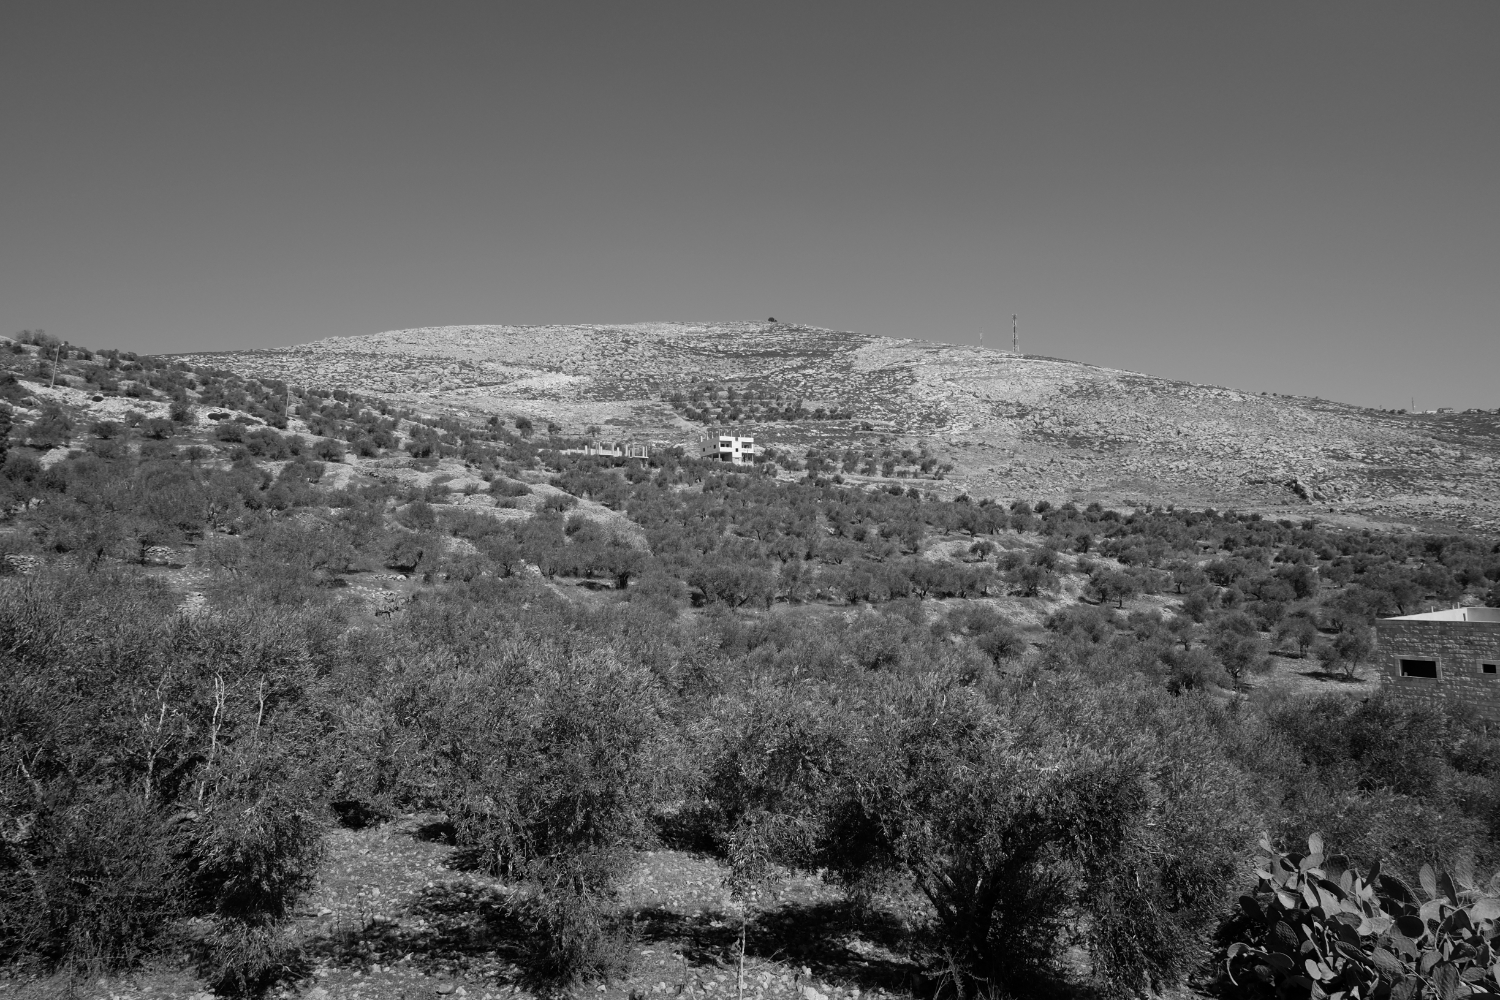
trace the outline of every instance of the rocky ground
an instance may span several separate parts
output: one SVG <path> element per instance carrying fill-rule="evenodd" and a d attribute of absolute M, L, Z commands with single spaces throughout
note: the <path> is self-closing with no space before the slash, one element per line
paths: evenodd
<path fill-rule="evenodd" d="M 461 997 L 471 1000 L 518 1000 L 529 996 L 513 958 L 517 942 L 506 934 L 500 911 L 512 888 L 493 878 L 463 869 L 437 815 L 409 815 L 360 830 L 335 829 L 326 836 L 326 855 L 315 890 L 302 907 L 296 922 L 311 960 L 302 978 L 273 990 L 271 997 L 311 1000 L 413 1000 Z M 618 910 L 633 929 L 628 972 L 574 992 L 611 1000 L 684 997 L 690 1000 L 851 1000 L 913 995 L 916 969 L 889 950 L 889 938 L 899 934 L 899 917 L 857 923 L 842 894 L 814 877 L 790 878 L 775 898 L 752 907 L 742 962 L 739 911 L 723 887 L 724 869 L 709 858 L 683 851 L 661 850 L 642 853 L 618 897 Z M 67 995 L 114 1000 L 212 1000 L 191 974 L 147 969 L 129 977 L 72 983 L 0 980 L 0 997 L 37 998 Z"/>
<path fill-rule="evenodd" d="M 1248 393 L 1052 359 L 779 324 L 658 324 L 618 326 L 426 328 L 327 340 L 276 350 L 191 356 L 187 360 L 251 374 L 393 398 L 424 410 L 524 416 L 606 439 L 689 444 L 705 433 L 733 429 L 797 456 L 810 446 L 922 448 L 953 467 L 935 489 L 985 496 L 1210 506 L 1500 531 L 1500 413 L 1394 414 L 1315 399 Z M 745 421 L 729 425 L 690 421 L 662 399 L 702 383 L 764 393 L 851 413 L 852 419 Z"/>

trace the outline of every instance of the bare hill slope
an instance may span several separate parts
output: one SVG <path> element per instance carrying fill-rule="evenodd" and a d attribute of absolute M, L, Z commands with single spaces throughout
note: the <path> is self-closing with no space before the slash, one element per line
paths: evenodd
<path fill-rule="evenodd" d="M 282 349 L 192 356 L 191 361 L 320 388 L 345 388 L 418 405 L 546 420 L 573 434 L 597 427 L 602 438 L 688 443 L 705 432 L 733 427 L 794 456 L 812 449 L 843 456 L 842 469 L 855 479 L 894 460 L 899 477 L 919 476 L 918 456 L 951 466 L 937 488 L 992 496 L 1218 506 L 1355 515 L 1500 530 L 1500 418 L 1492 413 L 1417 415 L 1390 413 L 1313 399 L 1260 395 L 1052 359 L 781 324 L 731 323 L 648 323 L 614 326 L 472 326 L 425 328 L 319 341 Z"/>

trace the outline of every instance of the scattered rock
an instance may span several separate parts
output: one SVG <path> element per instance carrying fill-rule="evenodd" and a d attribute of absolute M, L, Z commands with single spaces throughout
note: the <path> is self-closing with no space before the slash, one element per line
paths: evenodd
<path fill-rule="evenodd" d="M 42 565 L 40 558 L 32 555 L 18 554 L 8 554 L 3 558 L 10 571 L 23 575 L 28 575 L 37 571 Z"/>
<path fill-rule="evenodd" d="M 150 546 L 143 552 L 143 564 L 157 566 L 167 566 L 172 564 L 173 551 L 167 546 Z"/>
<path fill-rule="evenodd" d="M 396 591 L 370 591 L 367 600 L 375 616 L 386 615 L 393 615 L 410 602 L 410 596 Z"/>

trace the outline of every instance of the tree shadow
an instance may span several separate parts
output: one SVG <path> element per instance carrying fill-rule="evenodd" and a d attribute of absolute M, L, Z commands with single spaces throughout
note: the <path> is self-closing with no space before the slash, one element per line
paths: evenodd
<path fill-rule="evenodd" d="M 817 979 L 860 987 L 861 991 L 880 989 L 910 993 L 924 988 L 919 968 L 902 954 L 911 935 L 896 916 L 844 901 L 792 903 L 754 913 L 745 929 L 745 952 L 747 961 L 775 962 L 809 968 Z M 684 957 L 694 966 L 735 966 L 739 958 L 740 923 L 734 915 L 714 911 L 687 916 L 661 907 L 641 907 L 626 914 L 639 939 L 649 943 L 670 942 L 678 944 Z"/>
<path fill-rule="evenodd" d="M 1344 684 L 1362 684 L 1366 679 L 1355 675 L 1347 675 L 1342 672 L 1334 672 L 1318 669 L 1313 669 L 1299 672 L 1301 676 L 1322 682 L 1330 682 Z"/>
<path fill-rule="evenodd" d="M 490 969 L 495 985 L 518 985 L 529 931 L 515 916 L 511 890 L 454 880 L 424 887 L 398 920 L 378 916 L 336 924 L 310 937 L 309 955 L 349 968 L 400 962 L 432 975 L 481 964 Z M 931 983 L 904 953 L 911 935 L 896 916 L 843 902 L 791 903 L 753 914 L 745 930 L 746 964 L 772 963 L 809 969 L 817 980 L 841 985 L 919 995 L 931 993 Z M 685 914 L 657 906 L 617 910 L 617 916 L 642 944 L 667 943 L 678 949 L 691 968 L 734 968 L 739 959 L 740 924 L 734 915 L 713 911 Z"/>
<path fill-rule="evenodd" d="M 374 963 L 393 963 L 408 955 L 410 966 L 429 973 L 440 973 L 454 967 L 465 969 L 478 959 L 490 963 L 497 960 L 513 971 L 524 937 L 511 912 L 508 892 L 502 888 L 478 886 L 468 881 L 451 881 L 425 886 L 406 908 L 401 920 L 378 917 L 336 924 L 311 938 L 308 949 L 314 954 L 343 966 L 367 966 Z M 503 974 L 496 980 L 504 984 L 514 980 Z"/>
<path fill-rule="evenodd" d="M 422 842 L 438 843 L 448 846 L 454 846 L 457 842 L 457 830 L 455 824 L 446 819 L 438 819 L 421 824 L 411 831 L 412 839 Z M 459 870 L 470 870 L 451 864 L 450 867 L 455 867 Z"/>

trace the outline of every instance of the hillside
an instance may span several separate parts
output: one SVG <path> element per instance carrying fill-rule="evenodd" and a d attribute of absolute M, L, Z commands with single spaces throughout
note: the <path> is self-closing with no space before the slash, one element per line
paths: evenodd
<path fill-rule="evenodd" d="M 1457 857 L 1490 872 L 1499 864 L 1500 738 L 1472 698 L 1436 712 L 1396 680 L 1369 627 L 1374 619 L 1440 605 L 1500 605 L 1500 547 L 1492 537 L 1353 529 L 1328 516 L 971 500 L 930 450 L 965 433 L 895 429 L 910 388 L 813 398 L 748 378 L 622 389 L 680 440 L 727 419 L 780 435 L 754 472 L 665 448 L 643 459 L 582 454 L 559 421 L 577 419 L 535 394 L 493 397 L 506 419 L 467 420 L 441 410 L 453 387 L 393 400 L 44 340 L 30 333 L 0 349 L 0 995 L 388 1000 L 416 997 L 817 1000 L 908 1000 L 1003 983 L 1011 996 L 1260 996 L 1224 985 L 1226 961 L 1258 968 L 1260 932 L 1232 914 L 1285 903 L 1247 875 L 1259 835 L 1275 872 L 1309 871 L 1284 849 L 1306 843 L 1411 883 L 1424 864 Z M 1032 359 L 1009 360 L 1044 390 L 1069 370 L 1124 416 L 1130 376 Z M 1395 941 L 1374 931 L 1343 943 L 1362 994 Z M 330 378 L 312 352 L 291 379 Z M 1251 951 L 1209 944 L 1227 926 Z M 1386 961 L 1419 976 L 1417 957 Z"/>
<path fill-rule="evenodd" d="M 1434 415 L 1391 413 L 1315 399 L 1256 394 L 1053 359 L 781 324 L 646 324 L 611 326 L 472 326 L 424 328 L 326 340 L 280 349 L 187 356 L 183 360 L 322 389 L 343 388 L 424 409 L 521 416 L 558 425 L 564 433 L 687 444 L 704 432 L 733 428 L 798 459 L 823 453 L 845 477 L 942 476 L 941 491 L 979 496 L 1095 500 L 1110 504 L 1171 504 L 1327 514 L 1500 530 L 1500 414 L 1485 412 Z M 771 404 L 737 408 L 727 395 Z M 692 407 L 695 388 L 708 403 Z"/>

